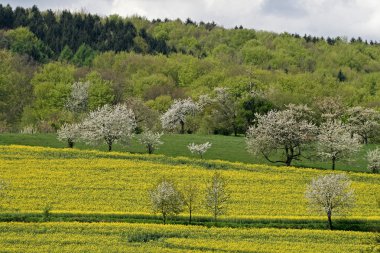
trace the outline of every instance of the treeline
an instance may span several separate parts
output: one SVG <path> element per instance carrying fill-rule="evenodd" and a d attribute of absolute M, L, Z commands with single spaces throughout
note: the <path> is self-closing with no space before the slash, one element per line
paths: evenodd
<path fill-rule="evenodd" d="M 83 45 L 89 46 L 92 50 L 105 51 L 130 51 L 141 52 L 145 50 L 148 53 L 159 53 L 168 54 L 171 50 L 162 39 L 156 39 L 151 36 L 143 29 L 138 29 L 129 21 L 118 16 L 102 17 L 87 13 L 72 13 L 66 10 L 55 12 L 49 10 L 41 12 L 36 5 L 31 8 L 16 7 L 14 11 L 10 5 L 4 6 L 0 4 L 0 28 L 5 30 L 14 29 L 21 27 L 26 27 L 52 51 L 51 58 L 57 58 L 64 49 L 66 47 L 75 52 Z"/>

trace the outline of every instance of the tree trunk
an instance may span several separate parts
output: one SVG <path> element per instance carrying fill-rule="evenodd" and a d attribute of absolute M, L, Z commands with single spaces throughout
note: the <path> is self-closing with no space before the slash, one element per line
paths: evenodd
<path fill-rule="evenodd" d="M 192 208 L 190 203 L 189 212 L 189 224 L 191 224 L 192 220 Z"/>
<path fill-rule="evenodd" d="M 166 222 L 166 214 L 167 213 L 163 212 L 163 223 L 165 226 Z"/>
<path fill-rule="evenodd" d="M 181 127 L 180 134 L 184 134 L 185 131 L 184 128 L 185 123 L 181 120 L 180 123 Z"/>
<path fill-rule="evenodd" d="M 153 153 L 153 147 L 149 144 L 147 145 L 148 149 L 148 153 L 151 154 Z"/>
<path fill-rule="evenodd" d="M 110 143 L 108 143 L 108 151 L 111 151 L 112 149 L 112 142 Z"/>
<path fill-rule="evenodd" d="M 332 160 L 332 170 L 335 170 L 336 157 L 333 157 Z"/>
<path fill-rule="evenodd" d="M 332 222 L 331 217 L 331 211 L 328 211 L 327 213 L 329 225 L 330 230 L 333 230 Z"/>
<path fill-rule="evenodd" d="M 74 144 L 75 143 L 71 140 L 68 140 L 68 146 L 69 148 L 73 148 Z"/>

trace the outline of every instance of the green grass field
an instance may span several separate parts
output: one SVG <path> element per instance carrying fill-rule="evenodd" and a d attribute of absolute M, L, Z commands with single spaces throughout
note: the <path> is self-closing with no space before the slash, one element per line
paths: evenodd
<path fill-rule="evenodd" d="M 155 153 L 174 157 L 179 156 L 192 157 L 196 157 L 187 150 L 187 145 L 192 142 L 201 143 L 208 141 L 212 143 L 211 149 L 205 154 L 204 159 L 216 159 L 234 162 L 253 163 L 276 165 L 268 162 L 262 156 L 253 156 L 247 152 L 244 137 L 225 136 L 217 135 L 191 135 L 187 134 L 183 135 L 175 134 L 165 135 L 162 138 L 164 143 Z M 65 143 L 59 142 L 56 138 L 56 134 L 0 134 L 0 145 L 9 145 L 13 144 L 62 148 L 65 147 Z M 367 164 L 365 156 L 367 151 L 380 145 L 370 144 L 363 147 L 362 150 L 348 161 L 337 161 L 336 170 L 358 171 L 367 172 Z M 322 161 L 316 158 L 311 161 L 305 158 L 301 161 L 294 161 L 293 166 L 316 168 L 330 169 L 331 165 L 329 161 Z M 129 146 L 125 147 L 118 145 L 114 145 L 114 151 L 127 151 L 133 153 L 147 153 L 143 146 L 133 139 Z M 86 145 L 82 143 L 77 143 L 75 147 L 81 149 L 94 149 L 106 151 L 107 149 L 106 145 L 99 146 L 95 147 Z M 306 151 L 304 156 L 310 156 Z"/>

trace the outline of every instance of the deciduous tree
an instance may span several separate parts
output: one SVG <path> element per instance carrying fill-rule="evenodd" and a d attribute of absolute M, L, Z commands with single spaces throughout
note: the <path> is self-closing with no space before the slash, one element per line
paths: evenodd
<path fill-rule="evenodd" d="M 213 216 L 215 222 L 217 221 L 217 217 L 226 213 L 227 211 L 227 205 L 230 198 L 230 195 L 227 188 L 227 184 L 226 180 L 219 172 L 215 172 L 211 179 L 208 183 L 206 191 L 205 207 Z"/>
<path fill-rule="evenodd" d="M 247 132 L 246 142 L 249 151 L 254 154 L 261 154 L 269 161 L 275 163 L 284 163 L 289 167 L 294 159 L 300 159 L 304 146 L 314 140 L 317 132 L 317 128 L 309 119 L 309 109 L 305 106 L 288 106 L 288 108 L 282 111 L 271 111 L 265 115 L 256 115 L 256 126 L 251 126 Z M 276 160 L 270 157 L 273 155 L 277 155 L 278 151 L 282 151 L 283 155 L 282 159 Z"/>
<path fill-rule="evenodd" d="M 151 203 L 153 211 L 161 213 L 163 222 L 163 224 L 166 224 L 167 218 L 170 215 L 176 215 L 180 213 L 183 209 L 183 205 L 184 205 L 181 194 L 176 187 L 172 181 L 166 179 L 162 179 L 150 192 Z"/>
<path fill-rule="evenodd" d="M 335 167 L 336 161 L 344 158 L 349 156 L 354 153 L 359 151 L 361 146 L 359 141 L 357 137 L 352 137 L 346 126 L 339 121 L 330 120 L 323 123 L 319 128 L 319 134 L 317 138 L 317 144 L 318 154 L 323 158 L 332 160 L 332 168 L 334 171 Z"/>
<path fill-rule="evenodd" d="M 69 148 L 73 148 L 75 142 L 79 140 L 81 133 L 81 125 L 79 124 L 69 124 L 65 123 L 65 124 L 61 126 L 61 127 L 57 132 L 57 136 L 58 140 L 66 142 Z"/>
<path fill-rule="evenodd" d="M 352 206 L 354 202 L 354 192 L 351 188 L 351 183 L 347 176 L 343 174 L 327 174 L 313 179 L 311 183 L 307 187 L 306 193 L 306 197 L 309 201 L 310 207 L 315 208 L 318 210 L 323 211 L 327 216 L 330 229 L 333 229 L 332 221 L 331 216 L 332 218 L 333 211 L 336 212 L 342 211 Z"/>
<path fill-rule="evenodd" d="M 90 113 L 87 118 L 83 122 L 83 126 L 82 137 L 87 143 L 92 144 L 97 144 L 100 142 L 105 141 L 108 146 L 108 150 L 111 151 L 113 143 L 117 141 L 125 142 L 131 138 L 134 130 L 136 126 L 135 118 L 133 112 L 125 104 L 119 104 L 115 106 L 105 105 Z"/>
<path fill-rule="evenodd" d="M 198 106 L 192 99 L 188 98 L 189 99 L 179 99 L 174 101 L 174 102 L 168 110 L 161 116 L 161 120 L 163 128 L 172 130 L 176 128 L 179 124 L 181 128 L 180 129 L 180 133 L 183 134 L 185 133 L 185 125 L 188 116 L 193 115 L 199 110 Z"/>
<path fill-rule="evenodd" d="M 203 156 L 212 145 L 210 142 L 205 142 L 207 143 L 199 144 L 191 143 L 187 146 L 191 153 L 195 153 L 199 155 L 202 159 L 203 157 Z"/>
<path fill-rule="evenodd" d="M 158 147 L 158 146 L 163 144 L 162 140 L 161 142 L 161 135 L 162 137 L 163 133 L 155 133 L 151 131 L 146 131 L 142 132 L 138 138 L 139 142 L 146 147 L 149 154 L 152 154 Z"/>

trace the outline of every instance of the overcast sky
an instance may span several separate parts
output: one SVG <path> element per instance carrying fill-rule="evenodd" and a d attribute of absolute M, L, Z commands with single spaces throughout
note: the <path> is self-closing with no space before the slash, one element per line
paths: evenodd
<path fill-rule="evenodd" d="M 306 33 L 318 36 L 339 36 L 356 37 L 360 36 L 365 39 L 380 41 L 380 0 L 37 0 L 33 1 L 27 0 L 0 0 L 0 3 L 5 4 L 9 3 L 13 7 L 17 6 L 30 7 L 35 3 L 41 10 L 50 9 L 62 9 L 79 10 L 83 9 L 88 12 L 104 15 L 117 13 L 122 16 L 137 14 L 151 19 L 160 18 L 180 18 L 184 20 L 188 17 L 196 21 L 214 21 L 218 24 L 228 28 L 238 25 L 242 25 L 246 28 L 252 28 L 258 30 L 268 30 L 268 31 L 297 33 L 302 35 Z"/>

